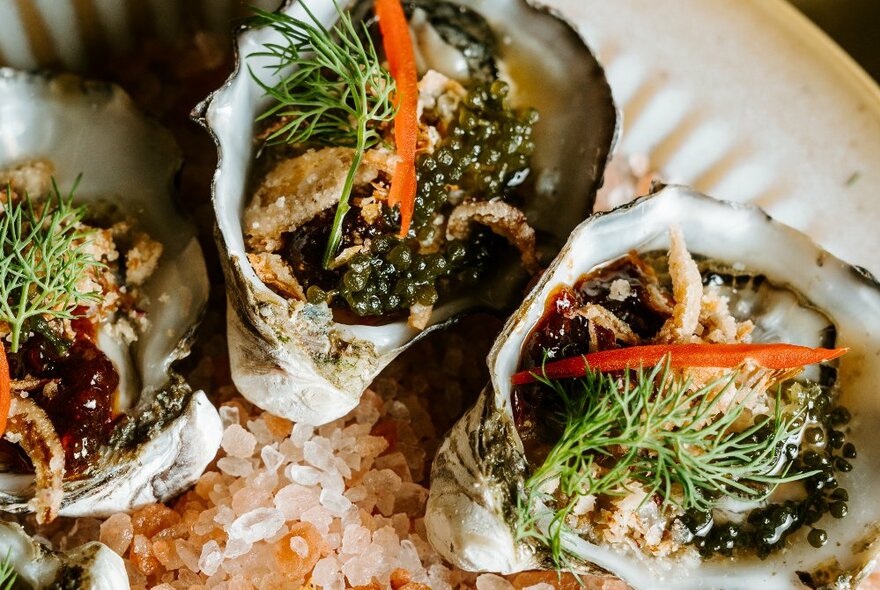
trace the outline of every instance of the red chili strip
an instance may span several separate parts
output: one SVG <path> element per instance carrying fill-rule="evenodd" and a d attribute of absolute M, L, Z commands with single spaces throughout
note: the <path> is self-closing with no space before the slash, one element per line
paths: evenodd
<path fill-rule="evenodd" d="M 543 368 L 543 376 L 551 380 L 582 377 L 587 370 L 609 372 L 654 366 L 667 360 L 672 368 L 702 367 L 733 368 L 748 360 L 769 369 L 790 369 L 835 359 L 846 353 L 848 348 L 824 349 L 780 343 L 757 344 L 685 344 L 636 346 L 597 352 L 547 363 Z M 536 374 L 541 375 L 541 368 L 517 372 L 510 380 L 515 385 L 528 384 L 536 381 Z"/>

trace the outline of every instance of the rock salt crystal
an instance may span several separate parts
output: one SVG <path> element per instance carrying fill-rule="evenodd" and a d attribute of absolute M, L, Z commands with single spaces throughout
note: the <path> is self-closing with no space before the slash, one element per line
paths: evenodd
<path fill-rule="evenodd" d="M 270 508 L 257 508 L 239 517 L 226 529 L 230 540 L 239 539 L 251 543 L 272 537 L 285 524 L 285 515 L 278 510 Z"/>
<path fill-rule="evenodd" d="M 176 539 L 174 542 L 176 552 L 186 568 L 193 571 L 198 571 L 199 567 L 199 555 L 194 544 L 182 539 Z"/>
<path fill-rule="evenodd" d="M 223 555 L 224 559 L 226 560 L 222 565 L 228 569 L 231 560 L 232 560 L 248 553 L 252 549 L 253 543 L 245 539 L 237 538 L 230 538 L 225 547 Z"/>
<path fill-rule="evenodd" d="M 308 522 L 314 525 L 317 530 L 323 535 L 327 534 L 330 526 L 333 521 L 333 517 L 326 509 L 319 505 L 318 506 L 314 506 L 301 514 L 300 519 L 304 522 Z"/>
<path fill-rule="evenodd" d="M 211 539 L 204 545 L 199 559 L 198 566 L 200 570 L 209 576 L 214 575 L 218 570 L 223 559 L 223 554 L 217 542 Z"/>
<path fill-rule="evenodd" d="M 213 522 L 214 522 L 224 527 L 232 523 L 236 517 L 236 513 L 229 506 L 223 505 L 216 509 L 216 513 L 213 518 Z M 205 533 L 197 533 L 201 535 Z"/>
<path fill-rule="evenodd" d="M 352 502 L 338 491 L 334 491 L 326 488 L 320 492 L 320 502 L 330 513 L 336 516 L 341 516 L 352 506 Z"/>
<path fill-rule="evenodd" d="M 302 558 L 306 558 L 308 555 L 310 550 L 309 545 L 306 539 L 300 536 L 294 536 L 290 538 L 289 543 L 291 550 L 293 551 Z"/>
<path fill-rule="evenodd" d="M 256 437 L 250 432 L 237 424 L 232 424 L 224 430 L 221 441 L 221 446 L 226 453 L 231 457 L 238 457 L 242 458 L 249 457 L 253 454 L 257 441 Z"/>
<path fill-rule="evenodd" d="M 133 536 L 132 520 L 130 516 L 124 513 L 118 513 L 108 518 L 100 527 L 99 539 L 112 550 L 120 555 L 124 555 L 131 543 Z"/>
<path fill-rule="evenodd" d="M 253 472 L 253 465 L 250 459 L 233 457 L 223 457 L 217 461 L 218 468 L 225 474 L 235 477 L 246 477 Z"/>
<path fill-rule="evenodd" d="M 481 574 L 476 581 L 476 586 L 477 590 L 514 590 L 514 586 L 503 577 L 493 574 Z"/>
<path fill-rule="evenodd" d="M 322 472 L 312 466 L 291 464 L 286 470 L 285 475 L 291 481 L 306 486 L 315 485 L 320 481 Z"/>
<path fill-rule="evenodd" d="M 261 451 L 261 458 L 266 469 L 274 473 L 285 461 L 285 456 L 272 446 L 264 446 Z"/>
<path fill-rule="evenodd" d="M 224 428 L 225 429 L 234 424 L 237 425 L 240 423 L 240 413 L 237 406 L 225 405 L 219 408 L 218 412 L 220 416 L 221 422 Z"/>
<path fill-rule="evenodd" d="M 319 560 L 314 567 L 311 580 L 314 585 L 327 589 L 332 588 L 341 588 L 342 582 L 342 577 L 339 571 L 339 564 L 335 557 L 330 556 Z"/>
<path fill-rule="evenodd" d="M 306 441 L 303 446 L 304 459 L 315 467 L 324 471 L 331 471 L 334 467 L 332 448 L 328 439 L 321 437 L 317 437 L 313 439 Z"/>
<path fill-rule="evenodd" d="M 319 492 L 312 488 L 293 483 L 282 488 L 275 494 L 274 503 L 276 508 L 281 511 L 287 520 L 299 520 L 305 511 L 319 503 Z"/>
<path fill-rule="evenodd" d="M 341 550 L 342 554 L 348 554 L 355 555 L 364 551 L 371 541 L 371 534 L 368 528 L 355 524 L 346 526 L 343 535 Z"/>
<path fill-rule="evenodd" d="M 293 425 L 290 439 L 292 443 L 300 447 L 314 435 L 314 427 L 303 423 L 297 423 Z"/>

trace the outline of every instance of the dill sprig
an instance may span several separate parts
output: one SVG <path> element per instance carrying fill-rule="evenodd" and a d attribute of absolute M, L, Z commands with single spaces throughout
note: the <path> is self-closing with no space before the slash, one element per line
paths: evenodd
<path fill-rule="evenodd" d="M 784 411 L 781 388 L 777 388 L 774 415 L 739 432 L 733 428 L 756 389 L 736 381 L 736 373 L 694 390 L 689 381 L 674 377 L 666 364 L 661 363 L 651 370 L 626 371 L 622 377 L 588 371 L 583 378 L 552 381 L 538 374 L 539 381 L 557 395 L 563 407 L 559 417 L 563 433 L 544 461 L 526 481 L 517 507 L 518 539 L 531 538 L 548 547 L 555 563 L 563 567 L 568 561 L 563 545 L 563 534 L 570 529 L 565 522 L 580 498 L 586 495 L 624 496 L 634 491 L 633 485 L 646 492 L 643 503 L 658 494 L 665 506 L 709 511 L 722 495 L 755 501 L 765 500 L 779 484 L 808 477 L 811 473 L 788 475 L 782 455 L 784 443 L 799 433 L 805 410 Z M 719 402 L 736 387 L 738 402 L 720 412 Z"/>
<path fill-rule="evenodd" d="M 395 111 L 393 99 L 395 84 L 389 72 L 383 68 L 366 27 L 359 33 L 349 14 L 334 3 L 339 19 L 332 29 L 326 29 L 301 0 L 300 4 L 310 20 L 304 21 L 285 14 L 268 12 L 256 9 L 252 22 L 259 26 L 270 26 L 283 37 L 285 43 L 266 43 L 263 50 L 250 55 L 273 58 L 276 63 L 269 67 L 279 79 L 271 84 L 265 83 L 250 70 L 253 78 L 276 103 L 260 115 L 258 121 L 279 116 L 281 125 L 267 137 L 269 143 L 308 144 L 354 148 L 355 153 L 341 194 L 323 259 L 323 266 L 327 269 L 335 256 L 342 238 L 342 223 L 350 207 L 349 200 L 355 176 L 366 150 L 380 142 L 382 136 L 376 124 L 392 121 Z"/>
<path fill-rule="evenodd" d="M 39 318 L 75 319 L 74 309 L 79 305 L 99 301 L 99 292 L 80 293 L 75 287 L 85 273 L 102 265 L 85 250 L 90 233 L 77 225 L 85 213 L 85 208 L 72 206 L 73 196 L 79 182 L 78 177 L 69 195 L 63 196 L 54 180 L 52 190 L 45 201 L 37 207 L 27 194 L 16 202 L 12 202 L 10 186 L 6 190 L 6 201 L 0 215 L 0 321 L 7 322 L 10 329 L 10 348 L 13 353 L 18 350 L 22 332 L 29 321 Z"/>
<path fill-rule="evenodd" d="M 0 562 L 0 590 L 12 590 L 17 579 L 17 575 L 11 563 L 11 548 L 9 548 L 5 558 L 1 564 Z"/>

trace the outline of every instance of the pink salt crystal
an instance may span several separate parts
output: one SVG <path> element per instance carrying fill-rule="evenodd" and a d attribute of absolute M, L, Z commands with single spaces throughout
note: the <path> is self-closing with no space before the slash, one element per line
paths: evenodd
<path fill-rule="evenodd" d="M 409 517 L 405 514 L 397 513 L 391 516 L 392 525 L 399 537 L 403 538 L 408 534 L 411 522 Z"/>
<path fill-rule="evenodd" d="M 262 445 L 266 445 L 274 440 L 274 436 L 266 423 L 261 417 L 257 419 L 248 421 L 247 424 L 248 429 L 255 437 L 257 441 Z"/>
<path fill-rule="evenodd" d="M 246 458 L 228 457 L 223 457 L 217 461 L 217 466 L 222 472 L 235 477 L 245 477 L 249 475 L 253 472 L 253 465 L 251 460 Z"/>
<path fill-rule="evenodd" d="M 220 525 L 224 527 L 232 522 L 236 516 L 234 511 L 228 506 L 222 505 L 209 510 L 202 514 L 207 514 L 211 515 L 211 522 Z M 211 525 L 212 529 L 217 527 Z M 200 535 L 205 533 L 196 533 Z"/>
<path fill-rule="evenodd" d="M 300 447 L 314 435 L 314 427 L 303 423 L 297 423 L 293 425 L 290 439 L 294 444 Z"/>
<path fill-rule="evenodd" d="M 307 486 L 316 484 L 320 481 L 321 475 L 321 471 L 313 467 L 306 465 L 300 465 L 292 464 L 287 467 L 285 475 L 292 481 L 299 484 Z"/>
<path fill-rule="evenodd" d="M 284 525 L 285 519 L 284 514 L 273 508 L 257 508 L 237 518 L 227 529 L 230 540 L 235 539 L 240 539 L 251 543 L 271 537 Z"/>
<path fill-rule="evenodd" d="M 232 424 L 224 430 L 221 441 L 221 446 L 226 453 L 231 457 L 236 457 L 243 458 L 250 457 L 253 453 L 257 442 L 255 436 L 237 424 Z"/>
<path fill-rule="evenodd" d="M 155 537 L 152 543 L 152 553 L 166 570 L 176 570 L 183 566 L 183 562 L 179 557 L 176 552 L 173 540 L 162 539 L 156 540 Z"/>
<path fill-rule="evenodd" d="M 396 556 L 397 562 L 401 568 L 409 571 L 415 581 L 423 581 L 425 578 L 425 574 L 419 554 L 413 542 L 407 539 L 400 541 L 400 551 Z"/>
<path fill-rule="evenodd" d="M 128 549 L 133 537 L 132 521 L 129 515 L 124 513 L 118 513 L 109 517 L 100 527 L 100 531 L 99 540 L 119 555 L 124 555 Z"/>
<path fill-rule="evenodd" d="M 236 492 L 233 496 L 231 507 L 234 512 L 238 515 L 242 515 L 257 507 L 274 507 L 274 495 L 270 492 L 247 487 Z"/>
<path fill-rule="evenodd" d="M 292 536 L 289 541 L 289 545 L 292 551 L 294 551 L 297 555 L 303 559 L 307 557 L 310 551 L 309 545 L 306 539 L 301 536 Z"/>
<path fill-rule="evenodd" d="M 342 572 L 348 580 L 349 584 L 353 586 L 369 584 L 373 577 L 379 575 L 387 556 L 383 554 L 381 549 L 375 546 L 371 546 L 362 554 L 348 559 L 342 566 Z"/>
<path fill-rule="evenodd" d="M 412 481 L 412 476 L 405 456 L 401 452 L 397 451 L 376 458 L 374 465 L 374 469 L 389 469 L 395 472 L 404 481 Z"/>
<path fill-rule="evenodd" d="M 339 564 L 336 558 L 332 556 L 328 556 L 318 561 L 313 569 L 311 580 L 314 585 L 321 587 L 326 590 L 330 588 L 341 588 L 342 580 L 339 570 Z"/>
<path fill-rule="evenodd" d="M 267 470 L 274 472 L 285 462 L 285 456 L 272 446 L 267 445 L 262 448 L 260 454 L 264 465 Z"/>
<path fill-rule="evenodd" d="M 367 497 L 367 492 L 364 487 L 359 485 L 360 486 L 355 486 L 346 490 L 345 495 L 351 502 L 360 502 Z"/>
<path fill-rule="evenodd" d="M 229 405 L 223 405 L 218 410 L 223 427 L 227 428 L 232 425 L 239 425 L 240 421 L 240 414 L 237 406 Z"/>
<path fill-rule="evenodd" d="M 176 552 L 185 567 L 193 571 L 197 571 L 199 567 L 199 555 L 194 544 L 188 541 L 181 539 L 176 539 L 174 542 Z M 181 569 L 181 575 L 187 570 L 185 569 Z"/>
<path fill-rule="evenodd" d="M 345 484 L 340 472 L 328 472 L 322 473 L 319 485 L 322 489 L 332 491 L 333 493 L 342 494 L 345 488 Z"/>
<path fill-rule="evenodd" d="M 239 538 L 230 538 L 225 547 L 223 555 L 225 560 L 221 565 L 228 570 L 232 560 L 248 553 L 253 548 L 253 543 L 247 540 Z"/>
<path fill-rule="evenodd" d="M 416 517 L 424 514 L 424 510 L 428 495 L 428 490 L 417 483 L 403 482 L 400 487 L 396 495 L 394 505 L 394 511 L 398 513 L 404 513 L 411 517 Z"/>
<path fill-rule="evenodd" d="M 287 520 L 299 520 L 304 512 L 313 507 L 319 504 L 319 494 L 317 490 L 293 483 L 282 488 L 275 494 L 274 503 L 276 508 L 281 511 Z"/>
<path fill-rule="evenodd" d="M 199 559 L 198 566 L 202 572 L 209 576 L 213 576 L 219 568 L 223 560 L 223 554 L 217 542 L 212 539 L 204 545 Z"/>
<path fill-rule="evenodd" d="M 345 554 L 356 555 L 362 553 L 371 542 L 371 534 L 370 530 L 362 526 L 355 524 L 346 526 L 343 535 L 341 553 Z"/>
<path fill-rule="evenodd" d="M 323 535 L 327 534 L 329 527 L 333 520 L 333 517 L 326 509 L 319 505 L 317 505 L 303 512 L 300 518 L 303 522 L 308 522 L 314 525 L 317 530 Z"/>
<path fill-rule="evenodd" d="M 317 437 L 313 439 L 305 442 L 303 446 L 304 457 L 306 461 L 321 470 L 328 471 L 333 470 L 333 459 L 332 448 L 328 440 L 322 437 Z"/>
<path fill-rule="evenodd" d="M 540 582 L 523 588 L 523 590 L 555 590 L 554 586 L 548 583 L 544 582 Z"/>
<path fill-rule="evenodd" d="M 339 492 L 323 489 L 320 494 L 320 502 L 330 513 L 336 516 L 342 516 L 352 505 L 351 501 Z"/>
<path fill-rule="evenodd" d="M 356 471 L 360 470 L 362 462 L 362 458 L 360 454 L 356 452 L 339 452 L 339 458 L 345 462 L 348 467 L 350 471 Z"/>
<path fill-rule="evenodd" d="M 279 446 L 279 450 L 289 462 L 298 463 L 303 460 L 303 454 L 301 445 L 298 446 L 289 438 L 282 440 Z"/>
<path fill-rule="evenodd" d="M 450 572 L 445 566 L 438 564 L 433 564 L 428 569 L 428 585 L 434 590 L 451 590 L 452 586 L 450 582 Z"/>
<path fill-rule="evenodd" d="M 476 586 L 477 590 L 514 590 L 514 586 L 503 577 L 493 574 L 482 574 L 476 578 Z"/>

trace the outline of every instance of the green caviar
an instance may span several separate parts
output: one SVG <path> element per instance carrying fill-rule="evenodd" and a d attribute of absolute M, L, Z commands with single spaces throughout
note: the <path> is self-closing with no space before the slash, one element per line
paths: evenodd
<path fill-rule="evenodd" d="M 405 310 L 415 304 L 431 306 L 446 294 L 478 282 L 490 267 L 490 262 L 503 248 L 504 240 L 485 229 L 475 228 L 467 240 L 439 241 L 440 246 L 429 253 L 421 253 L 421 243 L 432 243 L 438 230 L 433 223 L 435 214 L 451 212 L 450 193 L 455 191 L 459 199 L 489 200 L 495 198 L 512 200 L 514 188 L 528 175 L 530 157 L 534 149 L 532 129 L 538 118 L 536 110 L 513 110 L 506 101 L 508 84 L 497 80 L 476 86 L 462 100 L 447 135 L 431 154 L 423 155 L 417 163 L 417 190 L 413 220 L 409 234 L 405 239 L 398 238 L 399 216 L 398 210 L 385 208 L 378 235 L 371 229 L 361 228 L 361 234 L 369 236 L 368 248 L 354 256 L 334 272 L 304 272 L 299 255 L 287 257 L 305 285 L 308 302 L 315 304 L 329 300 L 361 316 L 382 316 Z M 343 247 L 353 245 L 344 239 Z"/>
<path fill-rule="evenodd" d="M 737 552 L 749 552 L 763 558 L 784 546 L 786 538 L 803 527 L 810 527 L 806 541 L 815 548 L 823 547 L 829 539 L 826 530 L 814 526 L 827 517 L 840 520 L 848 515 L 849 492 L 839 485 L 838 476 L 854 469 L 851 461 L 857 454 L 853 443 L 847 442 L 844 428 L 851 418 L 850 412 L 843 406 L 831 407 L 831 395 L 823 388 L 816 386 L 809 388 L 794 385 L 800 394 L 806 396 L 807 422 L 801 447 L 788 443 L 780 450 L 791 459 L 789 475 L 812 473 L 802 484 L 807 496 L 802 499 L 770 504 L 750 511 L 742 523 L 713 524 L 713 515 L 707 512 L 690 511 L 679 519 L 691 535 L 691 541 L 705 559 L 717 555 L 729 556 Z"/>

